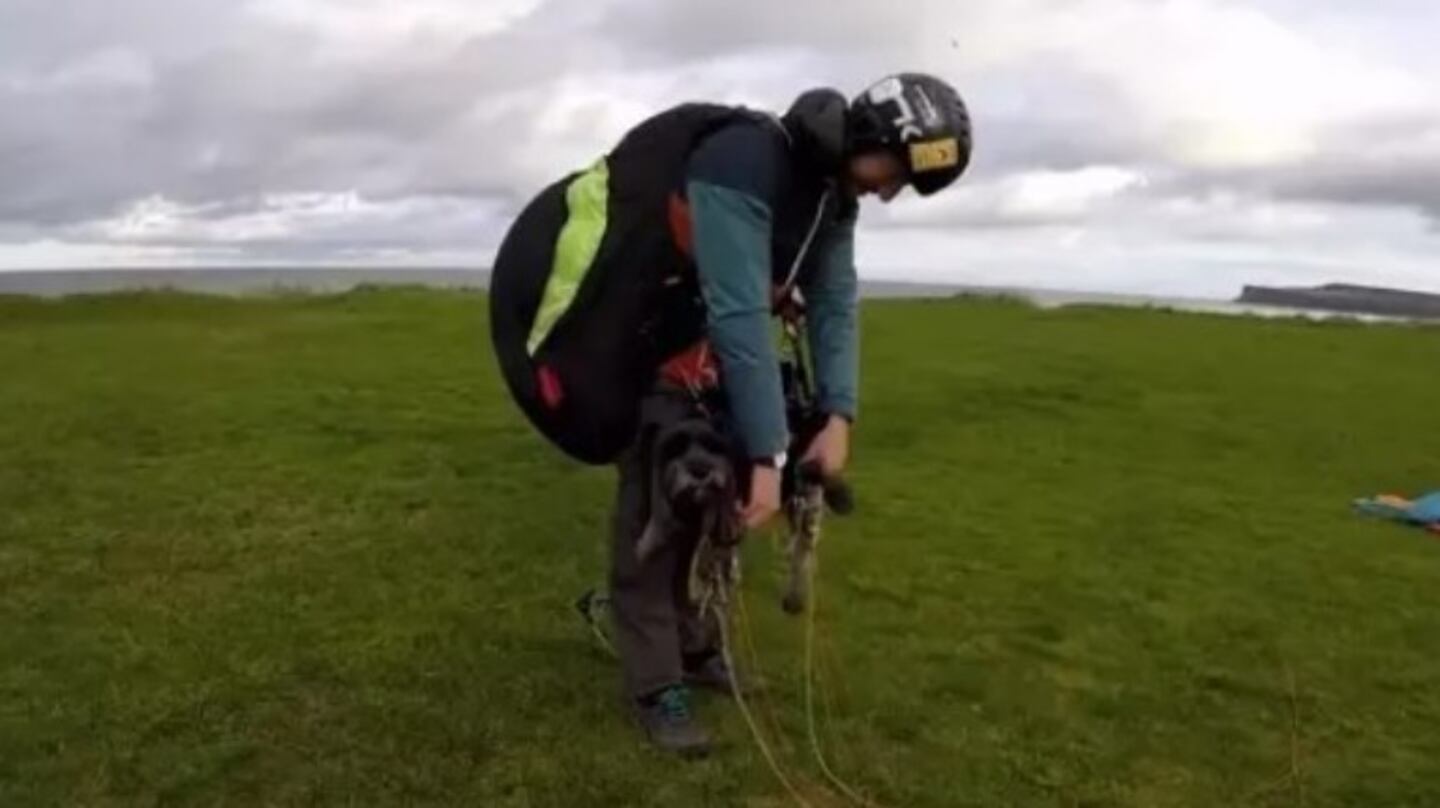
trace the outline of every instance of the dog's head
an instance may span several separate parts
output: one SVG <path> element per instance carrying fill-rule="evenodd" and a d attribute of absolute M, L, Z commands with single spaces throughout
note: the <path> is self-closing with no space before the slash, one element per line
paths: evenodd
<path fill-rule="evenodd" d="M 648 523 L 637 547 L 637 556 L 643 560 L 676 534 L 712 532 L 720 534 L 711 538 L 729 542 L 729 527 L 738 492 L 736 469 L 729 441 L 709 419 L 700 414 L 695 414 L 666 425 L 654 434 L 650 453 L 651 479 Z"/>
<path fill-rule="evenodd" d="M 694 517 L 707 508 L 721 504 L 722 499 L 734 497 L 734 466 L 731 461 L 728 443 L 707 418 L 693 416 L 670 425 L 657 434 L 654 457 L 659 485 L 658 493 L 670 504 L 673 512 L 683 518 Z"/>

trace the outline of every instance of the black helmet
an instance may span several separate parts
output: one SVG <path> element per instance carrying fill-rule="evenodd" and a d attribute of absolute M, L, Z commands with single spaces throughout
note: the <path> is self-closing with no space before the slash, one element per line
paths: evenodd
<path fill-rule="evenodd" d="M 949 185 L 965 171 L 971 157 L 972 137 L 970 119 L 963 101 L 956 90 L 946 82 L 927 74 L 901 73 L 884 79 L 871 86 L 850 104 L 849 141 L 851 155 L 880 150 L 893 152 L 908 169 L 910 183 L 919 194 L 928 196 Z"/>

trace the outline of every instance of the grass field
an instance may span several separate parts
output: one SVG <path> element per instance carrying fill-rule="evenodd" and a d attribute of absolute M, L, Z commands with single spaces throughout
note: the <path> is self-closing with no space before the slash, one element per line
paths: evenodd
<path fill-rule="evenodd" d="M 716 697 L 699 705 L 723 744 L 710 760 L 685 766 L 647 750 L 617 708 L 618 675 L 569 610 L 575 594 L 602 579 L 610 471 L 568 465 L 532 435 L 502 392 L 487 345 L 482 298 L 465 293 L 396 290 L 242 300 L 154 294 L 44 301 L 0 299 L 0 806 L 142 805 L 785 806 L 734 708 Z M 957 300 L 866 304 L 864 400 L 853 474 L 861 511 L 829 523 L 822 551 L 820 632 L 832 710 L 824 735 L 838 771 L 886 806 L 1440 806 L 1440 540 L 1350 515 L 1352 496 L 1440 486 L 1440 329 L 1237 319 L 1136 310 L 1035 310 L 1019 304 Z M 804 780 L 819 780 L 803 743 L 799 624 L 779 612 L 780 563 L 767 534 L 748 540 L 746 596 L 786 765 Z"/>

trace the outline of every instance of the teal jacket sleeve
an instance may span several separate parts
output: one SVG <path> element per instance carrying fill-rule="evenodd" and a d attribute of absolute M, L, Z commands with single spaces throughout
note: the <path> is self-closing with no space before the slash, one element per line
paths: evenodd
<path fill-rule="evenodd" d="M 718 359 L 731 417 L 744 451 L 752 458 L 771 457 L 787 449 L 789 439 L 778 361 L 771 325 L 771 228 L 777 161 L 785 158 L 773 135 L 755 126 L 736 126 L 714 135 L 692 156 L 686 185 L 700 288 L 707 311 L 707 332 Z"/>
<path fill-rule="evenodd" d="M 807 340 L 814 363 L 819 408 L 827 414 L 840 415 L 854 422 L 858 414 L 859 340 L 858 317 L 858 280 L 854 260 L 854 234 L 855 220 L 853 216 L 841 223 L 821 245 L 820 266 L 801 286 L 807 305 Z"/>
<path fill-rule="evenodd" d="M 702 295 L 707 309 L 708 336 L 720 362 L 723 383 L 735 428 L 749 458 L 770 457 L 786 449 L 788 438 L 778 360 L 771 333 L 770 246 L 770 209 L 758 200 L 741 192 L 693 180 L 688 187 L 696 257 Z"/>

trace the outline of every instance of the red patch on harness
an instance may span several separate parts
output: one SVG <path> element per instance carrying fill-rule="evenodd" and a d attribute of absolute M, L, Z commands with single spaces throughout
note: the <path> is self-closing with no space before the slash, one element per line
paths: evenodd
<path fill-rule="evenodd" d="M 709 341 L 702 339 L 684 351 L 670 358 L 660 367 L 660 377 L 667 382 L 692 390 L 708 390 L 719 386 L 719 367 L 710 348 Z"/>
<path fill-rule="evenodd" d="M 536 378 L 541 400 L 547 408 L 553 411 L 560 407 L 564 399 L 564 389 L 558 374 L 549 365 L 541 365 L 536 368 Z"/>
<path fill-rule="evenodd" d="M 693 238 L 692 223 L 688 203 L 677 193 L 672 193 L 668 199 L 668 224 L 673 241 L 678 250 L 688 258 L 693 258 Z"/>

